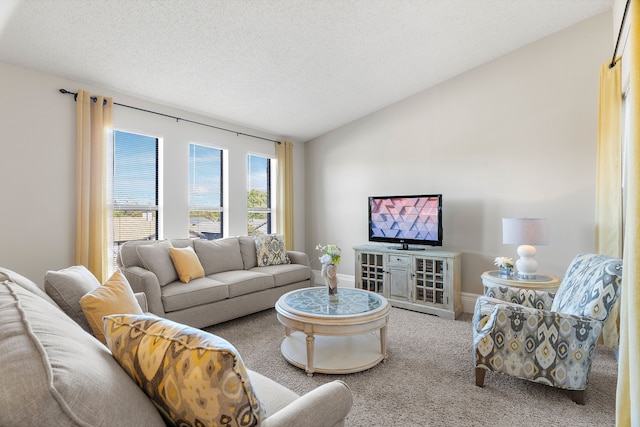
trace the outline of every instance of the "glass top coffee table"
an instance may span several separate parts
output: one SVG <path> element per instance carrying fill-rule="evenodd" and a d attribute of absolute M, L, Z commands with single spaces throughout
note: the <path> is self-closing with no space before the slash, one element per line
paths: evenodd
<path fill-rule="evenodd" d="M 281 345 L 282 356 L 290 363 L 305 370 L 310 377 L 315 372 L 331 374 L 340 374 L 358 372 L 369 368 L 387 359 L 386 342 L 386 334 L 390 305 L 385 298 L 375 293 L 355 288 L 339 288 L 337 301 L 330 301 L 326 287 L 313 287 L 291 291 L 279 298 L 275 305 L 278 319 L 285 327 L 285 337 Z"/>

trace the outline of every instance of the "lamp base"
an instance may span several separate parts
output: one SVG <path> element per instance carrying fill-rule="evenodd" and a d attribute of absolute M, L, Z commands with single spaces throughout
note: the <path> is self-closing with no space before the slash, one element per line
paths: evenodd
<path fill-rule="evenodd" d="M 530 245 L 522 245 L 518 247 L 517 252 L 520 257 L 516 262 L 516 267 L 518 271 L 517 277 L 520 279 L 535 279 L 538 265 L 537 261 L 535 260 L 536 248 Z"/>

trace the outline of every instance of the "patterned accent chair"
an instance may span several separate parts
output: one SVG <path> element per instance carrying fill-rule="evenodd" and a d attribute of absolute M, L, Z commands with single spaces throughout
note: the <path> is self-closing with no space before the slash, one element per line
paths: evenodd
<path fill-rule="evenodd" d="M 596 344 L 609 314 L 619 298 L 621 289 L 622 260 L 602 255 L 579 254 L 574 259 L 568 269 L 556 294 L 541 291 L 495 286 L 489 287 L 485 295 L 477 299 L 473 319 L 476 386 L 483 387 L 486 370 L 498 372 L 559 388 L 568 390 L 574 403 L 584 404 L 584 391 L 586 387 Z"/>

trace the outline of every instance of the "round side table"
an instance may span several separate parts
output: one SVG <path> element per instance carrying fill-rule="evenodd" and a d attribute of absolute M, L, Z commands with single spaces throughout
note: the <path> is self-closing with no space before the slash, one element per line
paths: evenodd
<path fill-rule="evenodd" d="M 525 289 L 555 292 L 560 285 L 559 279 L 553 276 L 537 274 L 535 279 L 518 279 L 517 277 L 509 278 L 501 277 L 497 270 L 484 272 L 481 276 L 483 285 L 483 291 L 486 293 L 487 286 L 497 285 L 513 287 Z"/>

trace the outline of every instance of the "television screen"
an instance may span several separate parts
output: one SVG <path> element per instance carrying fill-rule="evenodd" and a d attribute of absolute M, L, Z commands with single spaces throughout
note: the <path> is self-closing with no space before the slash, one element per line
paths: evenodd
<path fill-rule="evenodd" d="M 429 195 L 369 197 L 369 240 L 375 242 L 399 243 L 403 249 L 408 249 L 408 244 L 416 244 L 436 246 L 441 246 L 443 234 L 442 225 L 442 194 Z"/>

